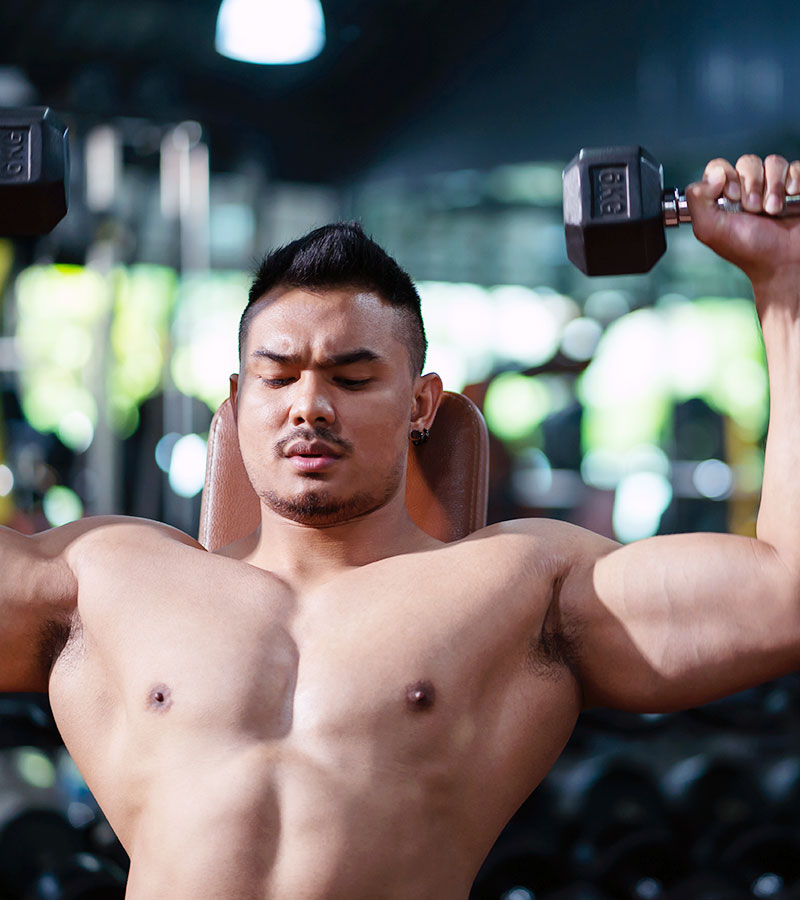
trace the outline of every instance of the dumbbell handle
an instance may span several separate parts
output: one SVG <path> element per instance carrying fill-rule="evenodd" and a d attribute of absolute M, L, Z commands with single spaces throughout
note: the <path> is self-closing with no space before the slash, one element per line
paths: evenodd
<path fill-rule="evenodd" d="M 665 227 L 676 227 L 683 223 L 690 223 L 692 219 L 685 196 L 676 187 L 663 190 L 662 205 Z M 794 195 L 785 197 L 785 210 L 776 217 L 787 217 L 800 216 L 800 195 Z M 734 213 L 739 213 L 743 211 L 741 203 L 732 201 L 723 197 L 718 199 L 717 203 L 720 208 L 727 212 Z"/>

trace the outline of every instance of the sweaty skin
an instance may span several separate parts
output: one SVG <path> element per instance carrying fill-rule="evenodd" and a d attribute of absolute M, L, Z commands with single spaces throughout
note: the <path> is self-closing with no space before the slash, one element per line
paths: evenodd
<path fill-rule="evenodd" d="M 466 900 L 474 875 L 503 826 L 560 755 L 582 707 L 597 705 L 651 712 L 685 708 L 784 674 L 800 661 L 800 295 L 800 223 L 753 216 L 721 218 L 715 200 L 721 193 L 763 197 L 800 192 L 800 163 L 745 157 L 736 166 L 715 160 L 688 193 L 698 237 L 745 270 L 753 282 L 770 365 L 771 422 L 757 539 L 725 535 L 675 535 L 623 546 L 564 523 L 535 519 L 494 525 L 456 543 L 443 545 L 414 527 L 404 507 L 404 476 L 409 430 L 432 428 L 442 385 L 435 375 L 411 377 L 399 314 L 378 297 L 352 290 L 275 291 L 254 316 L 232 393 L 245 465 L 263 506 L 258 531 L 214 554 L 167 525 L 114 517 L 89 519 L 29 538 L 0 528 L 0 690 L 47 690 L 64 742 L 131 858 L 127 900 Z"/>

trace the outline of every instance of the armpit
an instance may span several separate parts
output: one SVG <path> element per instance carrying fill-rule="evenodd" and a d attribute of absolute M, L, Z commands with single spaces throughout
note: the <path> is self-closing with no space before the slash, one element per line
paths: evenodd
<path fill-rule="evenodd" d="M 47 619 L 42 625 L 39 631 L 37 659 L 39 670 L 47 681 L 54 664 L 69 643 L 71 638 L 73 644 L 80 630 L 80 621 L 77 609 L 70 615 Z"/>
<path fill-rule="evenodd" d="M 563 578 L 559 577 L 554 581 L 553 595 L 540 632 L 531 636 L 526 657 L 526 664 L 531 673 L 539 677 L 560 678 L 568 671 L 577 679 L 579 668 L 579 627 L 577 623 L 563 621 L 559 600 Z"/>
<path fill-rule="evenodd" d="M 528 667 L 532 673 L 538 676 L 556 678 L 561 677 L 564 669 L 569 670 L 573 675 L 577 676 L 578 667 L 577 662 L 578 658 L 575 643 L 568 637 L 559 631 L 543 629 L 542 633 L 533 637 L 529 644 L 526 661 Z"/>

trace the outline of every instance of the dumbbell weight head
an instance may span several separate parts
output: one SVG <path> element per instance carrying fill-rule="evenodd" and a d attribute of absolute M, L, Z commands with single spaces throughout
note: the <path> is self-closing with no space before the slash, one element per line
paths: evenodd
<path fill-rule="evenodd" d="M 67 211 L 69 162 L 67 128 L 47 107 L 30 107 L 26 108 L 0 108 L 0 236 L 27 236 L 47 233 L 63 218 Z"/>
<path fill-rule="evenodd" d="M 603 275 L 647 272 L 666 250 L 662 201 L 663 187 L 663 171 L 657 161 L 639 145 L 618 147 L 583 149 L 570 161 L 563 174 L 563 198 L 567 256 L 584 274 Z"/>

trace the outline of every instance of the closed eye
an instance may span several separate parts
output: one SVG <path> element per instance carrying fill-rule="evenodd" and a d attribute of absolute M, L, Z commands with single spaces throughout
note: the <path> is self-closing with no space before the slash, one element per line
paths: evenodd
<path fill-rule="evenodd" d="M 358 379 L 348 379 L 340 377 L 333 378 L 334 383 L 340 386 L 351 390 L 355 390 L 363 387 L 370 383 L 373 379 L 372 378 Z M 262 383 L 271 388 L 279 388 L 287 385 L 296 380 L 294 377 L 276 378 L 270 378 L 260 377 Z"/>
<path fill-rule="evenodd" d="M 366 385 L 373 379 L 369 378 L 358 380 L 340 378 L 336 378 L 335 382 L 341 386 L 351 389 L 357 389 Z"/>
<path fill-rule="evenodd" d="M 266 378 L 261 378 L 261 382 L 271 387 L 281 387 L 286 385 L 295 379 L 289 378 L 274 378 L 270 379 Z"/>

